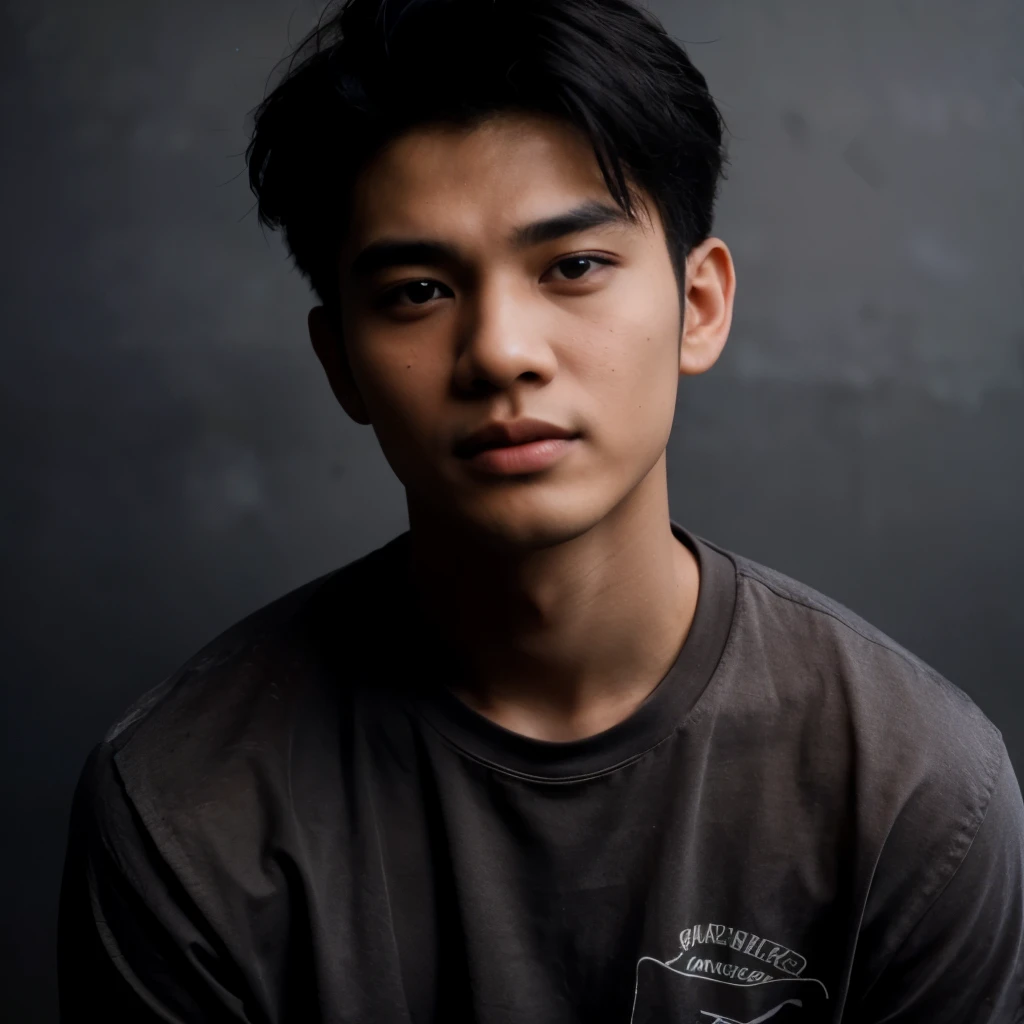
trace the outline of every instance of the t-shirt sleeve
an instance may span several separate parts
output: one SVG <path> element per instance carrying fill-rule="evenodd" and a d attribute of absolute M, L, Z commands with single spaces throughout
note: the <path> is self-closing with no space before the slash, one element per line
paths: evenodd
<path fill-rule="evenodd" d="M 895 953 L 865 999 L 856 1019 L 866 1024 L 1022 1024 L 1024 1020 L 1024 805 L 1019 784 L 1004 746 L 1002 766 L 979 829 L 958 868 Z"/>
<path fill-rule="evenodd" d="M 97 1020 L 143 1024 L 154 1022 L 247 1022 L 241 976 L 183 882 L 168 866 L 126 795 L 108 743 L 95 748 L 87 761 L 74 796 L 60 898 L 58 929 L 58 984 L 62 1024 Z"/>

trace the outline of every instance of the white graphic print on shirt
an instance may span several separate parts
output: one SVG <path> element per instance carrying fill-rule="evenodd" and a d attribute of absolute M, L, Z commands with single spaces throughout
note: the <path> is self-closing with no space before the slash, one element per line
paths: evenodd
<path fill-rule="evenodd" d="M 679 1022 L 706 1024 L 757 1024 L 771 1020 L 772 1024 L 818 1020 L 829 995 L 822 980 L 803 976 L 808 960 L 790 947 L 750 931 L 711 922 L 686 927 L 679 935 L 680 951 L 671 959 L 663 961 L 651 956 L 641 957 L 637 964 L 633 1009 L 629 1024 L 642 1024 L 667 1019 L 666 1012 Z"/>

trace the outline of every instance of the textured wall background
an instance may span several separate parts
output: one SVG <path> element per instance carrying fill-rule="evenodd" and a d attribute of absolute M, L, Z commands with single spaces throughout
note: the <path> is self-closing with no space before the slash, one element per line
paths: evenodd
<path fill-rule="evenodd" d="M 6 234 L 0 279 L 3 614 L 3 928 L 1 1018 L 14 1021 L 54 1021 L 54 918 L 71 790 L 87 751 L 125 706 L 233 620 L 293 586 L 382 544 L 406 527 L 403 497 L 368 428 L 353 426 L 335 405 L 304 336 L 308 289 L 286 261 L 279 238 L 259 232 L 243 176 L 246 112 L 259 101 L 272 66 L 311 25 L 320 5 L 309 0 L 183 0 L 170 4 L 100 0 L 0 1 L 0 191 Z M 665 0 L 651 4 L 708 77 L 734 136 L 717 230 L 732 246 L 739 270 L 738 314 L 726 355 L 709 376 L 684 382 L 671 449 L 672 514 L 702 535 L 813 584 L 867 617 L 963 687 L 1000 727 L 1024 778 L 1024 607 L 1018 582 L 1024 568 L 1024 206 L 1024 7 L 1016 0 Z"/>

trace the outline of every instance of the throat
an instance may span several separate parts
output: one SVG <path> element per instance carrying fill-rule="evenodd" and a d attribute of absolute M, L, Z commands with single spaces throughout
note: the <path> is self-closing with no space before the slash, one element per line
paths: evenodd
<path fill-rule="evenodd" d="M 493 574 L 481 574 L 473 564 L 427 578 L 435 586 L 420 593 L 419 607 L 452 655 L 454 681 L 450 685 L 452 694 L 473 711 L 510 732 L 548 742 L 573 742 L 605 732 L 629 718 L 661 683 L 679 657 L 695 615 L 700 578 L 698 558 L 672 533 L 667 518 L 664 530 L 632 526 L 625 537 L 588 538 L 589 547 L 565 548 L 528 567 L 515 587 L 494 587 Z"/>

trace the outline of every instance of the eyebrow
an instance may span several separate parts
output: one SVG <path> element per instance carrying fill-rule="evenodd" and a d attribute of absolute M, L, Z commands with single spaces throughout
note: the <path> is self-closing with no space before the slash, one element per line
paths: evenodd
<path fill-rule="evenodd" d="M 354 278 L 366 278 L 384 269 L 395 266 L 418 265 L 436 266 L 459 262 L 462 257 L 458 248 L 452 244 L 426 239 L 385 239 L 372 242 L 360 251 L 351 264 L 349 273 Z M 518 227 L 511 232 L 509 242 L 514 249 L 522 250 L 577 233 L 610 224 L 631 224 L 630 220 L 621 208 L 598 200 L 589 200 L 563 213 Z"/>

